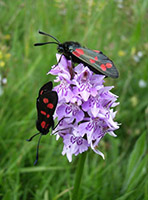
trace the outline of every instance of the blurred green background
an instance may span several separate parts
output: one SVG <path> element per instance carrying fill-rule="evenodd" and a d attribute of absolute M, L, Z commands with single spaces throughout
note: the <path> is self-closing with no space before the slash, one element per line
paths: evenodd
<path fill-rule="evenodd" d="M 54 78 L 46 74 L 52 65 L 56 63 L 56 59 L 55 55 L 57 51 L 55 45 L 49 45 L 42 47 L 34 47 L 33 43 L 48 41 L 51 39 L 38 34 L 39 29 L 55 36 L 62 42 L 70 40 L 77 41 L 91 49 L 97 49 L 102 51 L 114 61 L 120 73 L 120 77 L 114 80 L 110 78 L 106 79 L 106 85 L 116 85 L 112 92 L 119 96 L 120 104 L 117 109 L 118 111 L 116 119 L 121 124 L 120 129 L 116 131 L 117 138 L 106 135 L 99 145 L 99 149 L 105 154 L 106 159 L 104 160 L 92 151 L 89 151 L 86 162 L 81 186 L 80 195 L 81 200 L 148 200 L 148 183 L 147 166 L 148 162 L 147 145 L 148 119 L 148 6 L 148 0 L 135 0 L 131 1 L 115 0 L 108 1 L 102 0 L 75 0 L 71 1 L 65 0 L 30 0 L 22 1 L 0 0 L 0 199 L 43 200 L 63 200 L 71 198 L 72 189 L 74 181 L 75 171 L 77 165 L 78 157 L 73 157 L 73 163 L 68 163 L 67 158 L 62 156 L 61 153 L 63 147 L 62 140 L 56 141 L 54 136 L 48 135 L 42 138 L 40 146 L 40 158 L 37 166 L 32 166 L 35 159 L 38 138 L 35 138 L 30 144 L 25 140 L 37 132 L 35 127 L 36 115 L 36 98 L 40 87 L 46 82 Z"/>

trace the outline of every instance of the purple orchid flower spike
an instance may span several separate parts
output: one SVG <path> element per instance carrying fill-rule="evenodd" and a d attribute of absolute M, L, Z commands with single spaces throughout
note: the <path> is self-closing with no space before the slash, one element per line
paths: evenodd
<path fill-rule="evenodd" d="M 58 138 L 63 138 L 64 147 L 63 148 L 62 155 L 66 155 L 70 163 L 73 155 L 77 156 L 90 148 L 96 153 L 100 155 L 104 158 L 104 154 L 97 149 L 98 145 L 101 140 L 107 133 L 112 136 L 116 138 L 114 131 L 119 128 L 119 124 L 116 122 L 114 120 L 116 113 L 112 109 L 119 104 L 116 101 L 118 97 L 109 91 L 114 87 L 108 87 L 103 85 L 105 76 L 101 75 L 95 74 L 87 67 L 82 64 L 77 65 L 74 69 L 72 66 L 71 61 L 68 60 L 62 55 L 61 59 L 57 66 L 53 66 L 51 70 L 47 73 L 49 74 L 56 75 L 56 80 L 54 81 L 60 84 L 53 88 L 58 94 L 59 100 L 54 117 L 61 120 L 59 124 L 53 132 Z M 60 55 L 57 53 L 57 62 L 60 58 Z"/>

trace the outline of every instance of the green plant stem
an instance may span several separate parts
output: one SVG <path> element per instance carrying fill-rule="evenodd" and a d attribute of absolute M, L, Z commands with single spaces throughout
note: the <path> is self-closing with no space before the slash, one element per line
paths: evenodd
<path fill-rule="evenodd" d="M 76 171 L 75 180 L 74 187 L 72 195 L 72 200 L 79 200 L 79 189 L 80 185 L 83 172 L 85 160 L 86 158 L 87 151 L 85 151 L 85 152 L 80 155 L 79 154 L 79 158 L 78 165 Z"/>

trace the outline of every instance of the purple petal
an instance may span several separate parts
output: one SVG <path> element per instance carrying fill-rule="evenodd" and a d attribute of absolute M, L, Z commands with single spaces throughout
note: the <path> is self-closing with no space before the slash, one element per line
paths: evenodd
<path fill-rule="evenodd" d="M 91 147 L 93 151 L 101 156 L 102 156 L 103 159 L 105 159 L 104 155 L 101 151 L 97 150 L 93 144 L 94 143 L 91 143 Z"/>

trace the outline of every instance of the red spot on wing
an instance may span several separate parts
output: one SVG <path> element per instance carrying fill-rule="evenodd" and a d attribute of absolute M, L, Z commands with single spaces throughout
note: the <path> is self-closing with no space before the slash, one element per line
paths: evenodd
<path fill-rule="evenodd" d="M 53 109 L 54 105 L 51 103 L 50 103 L 46 106 L 50 109 Z"/>
<path fill-rule="evenodd" d="M 98 59 L 97 55 L 94 59 L 97 61 Z"/>
<path fill-rule="evenodd" d="M 100 66 L 103 71 L 106 71 L 107 68 L 111 68 L 112 66 L 112 64 L 111 63 L 107 63 L 105 64 L 101 64 Z"/>
<path fill-rule="evenodd" d="M 91 62 L 89 63 L 95 63 L 96 61 L 92 59 L 88 60 Z"/>
<path fill-rule="evenodd" d="M 74 51 L 72 52 L 75 56 L 80 57 L 80 54 Z"/>
<path fill-rule="evenodd" d="M 44 115 L 46 115 L 46 112 L 41 110 L 40 113 Z"/>
<path fill-rule="evenodd" d="M 113 67 L 112 66 L 112 64 L 110 63 L 106 63 L 106 67 L 109 68 Z"/>
<path fill-rule="evenodd" d="M 103 64 L 100 65 L 100 66 L 103 71 L 106 71 L 106 66 Z"/>
<path fill-rule="evenodd" d="M 47 118 L 51 117 L 49 116 L 51 115 L 47 114 Z"/>
<path fill-rule="evenodd" d="M 43 101 L 46 105 L 49 101 L 48 98 L 44 98 Z"/>
<path fill-rule="evenodd" d="M 90 61 L 89 59 L 90 63 L 95 63 L 98 59 L 97 55 L 96 57 L 95 55 L 94 59 L 90 59 Z"/>
<path fill-rule="evenodd" d="M 79 57 L 84 54 L 84 51 L 81 49 L 74 49 L 76 50 L 72 52 L 75 56 Z"/>
<path fill-rule="evenodd" d="M 41 90 L 40 95 L 44 94 L 43 93 L 43 90 Z"/>
<path fill-rule="evenodd" d="M 100 53 L 100 51 L 98 50 L 92 50 L 95 52 Z"/>
<path fill-rule="evenodd" d="M 50 124 L 46 124 L 45 129 L 47 129 L 49 125 Z"/>
<path fill-rule="evenodd" d="M 44 121 L 41 122 L 41 127 L 44 128 L 45 128 L 46 124 L 46 122 Z"/>
<path fill-rule="evenodd" d="M 83 53 L 85 52 L 81 49 L 76 49 L 75 51 L 81 55 L 85 54 Z"/>

